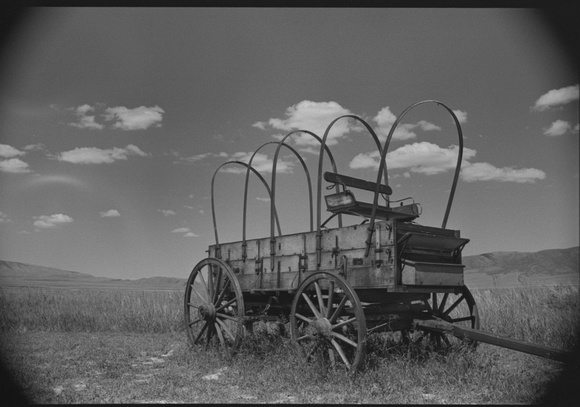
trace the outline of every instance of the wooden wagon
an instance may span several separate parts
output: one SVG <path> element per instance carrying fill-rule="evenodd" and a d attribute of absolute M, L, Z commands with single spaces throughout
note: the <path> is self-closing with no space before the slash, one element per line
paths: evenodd
<path fill-rule="evenodd" d="M 252 331 L 253 323 L 260 321 L 288 322 L 290 338 L 305 358 L 325 361 L 354 371 L 364 363 L 368 335 L 384 331 L 399 332 L 403 341 L 427 341 L 437 347 L 448 346 L 459 336 L 473 346 L 476 340 L 497 341 L 495 335 L 480 336 L 477 305 L 464 282 L 463 248 L 470 240 L 462 237 L 460 231 L 446 228 L 462 162 L 463 136 L 459 121 L 451 109 L 439 101 L 427 100 L 409 106 L 395 121 L 383 146 L 373 130 L 362 118 L 352 115 L 341 116 L 329 124 L 322 138 L 307 130 L 291 132 L 278 142 L 273 161 L 270 185 L 252 165 L 253 158 L 264 145 L 257 149 L 249 162 L 228 161 L 217 169 L 212 180 L 212 211 L 216 243 L 209 246 L 208 255 L 193 268 L 187 283 L 184 302 L 185 323 L 189 339 L 193 345 L 226 347 L 235 352 L 245 335 Z M 416 222 L 421 213 L 421 207 L 411 199 L 391 200 L 392 190 L 388 183 L 386 156 L 392 136 L 402 118 L 412 109 L 425 103 L 434 103 L 444 108 L 454 119 L 459 140 L 456 166 L 444 218 L 441 227 L 425 226 Z M 300 161 L 307 175 L 310 205 L 310 231 L 282 235 L 276 210 L 276 168 L 281 147 L 290 149 Z M 358 121 L 372 137 L 381 156 L 376 181 L 361 180 L 339 173 L 326 141 L 330 130 L 337 121 L 346 118 Z M 243 212 L 242 241 L 219 243 L 213 197 L 215 176 L 223 165 L 243 165 L 246 169 Z M 248 181 L 251 172 L 261 180 L 270 195 L 270 236 L 246 240 L 246 224 Z M 310 174 L 300 154 L 284 141 L 298 133 L 308 134 L 320 142 L 316 191 L 316 223 L 313 218 L 313 198 Z M 374 198 L 372 202 L 361 202 L 354 194 L 361 190 L 372 191 Z M 342 225 L 343 216 L 358 217 L 361 221 L 348 226 Z M 325 153 L 333 171 L 322 172 Z M 326 225 L 336 216 L 339 227 L 330 228 Z M 332 193 L 322 197 L 323 189 L 333 188 Z M 326 220 L 322 216 L 323 198 L 327 212 Z M 544 348 L 540 352 L 554 354 L 556 350 Z"/>

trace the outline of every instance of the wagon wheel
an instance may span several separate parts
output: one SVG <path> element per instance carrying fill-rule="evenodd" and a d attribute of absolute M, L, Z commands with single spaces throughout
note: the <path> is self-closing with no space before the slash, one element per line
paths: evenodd
<path fill-rule="evenodd" d="M 365 317 L 361 303 L 356 293 L 343 278 L 329 272 L 316 272 L 303 281 L 295 294 L 290 315 L 290 324 L 291 338 L 296 348 L 307 361 L 316 361 L 334 366 L 342 365 L 353 372 L 362 365 L 366 352 L 366 338 L 367 334 Z"/>
<path fill-rule="evenodd" d="M 230 349 L 233 354 L 240 346 L 243 334 L 243 327 L 244 305 L 241 289 L 238 280 L 229 266 L 221 260 L 214 258 L 208 258 L 199 262 L 194 268 L 187 282 L 184 303 L 184 312 L 186 328 L 190 343 L 195 346 L 219 346 Z"/>
<path fill-rule="evenodd" d="M 474 329 L 479 329 L 480 325 L 478 310 L 474 299 L 471 293 L 467 287 L 463 286 L 458 294 L 448 293 L 432 293 L 429 299 L 423 302 L 426 306 L 428 315 L 456 325 L 462 326 Z M 424 331 L 420 333 L 418 337 L 414 339 L 411 333 L 406 339 L 410 338 L 414 343 L 426 339 L 428 346 L 440 350 L 444 350 L 462 344 L 466 344 L 473 349 L 477 346 L 477 341 L 469 339 L 459 339 L 450 334 Z"/>

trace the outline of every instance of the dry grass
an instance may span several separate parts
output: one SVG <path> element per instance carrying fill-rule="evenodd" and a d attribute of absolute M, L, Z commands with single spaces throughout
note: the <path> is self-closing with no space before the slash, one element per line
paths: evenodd
<path fill-rule="evenodd" d="M 182 324 L 182 292 L 146 292 L 38 289 L 9 290 L 0 290 L 0 326 L 4 357 L 34 403 L 181 402 L 212 403 L 392 403 L 400 404 L 473 403 L 479 404 L 533 403 L 542 395 L 548 384 L 563 370 L 560 363 L 482 343 L 474 353 L 461 348 L 446 354 L 431 353 L 419 348 L 409 348 L 396 342 L 391 335 L 371 336 L 366 368 L 354 377 L 339 369 L 333 370 L 305 364 L 296 357 L 288 339 L 274 335 L 264 326 L 258 327 L 254 336 L 246 338 L 238 355 L 234 359 L 223 353 L 188 347 Z M 551 346 L 570 349 L 578 340 L 577 323 L 579 319 L 578 289 L 570 287 L 526 287 L 519 289 L 475 290 L 474 296 L 479 307 L 484 330 Z"/>

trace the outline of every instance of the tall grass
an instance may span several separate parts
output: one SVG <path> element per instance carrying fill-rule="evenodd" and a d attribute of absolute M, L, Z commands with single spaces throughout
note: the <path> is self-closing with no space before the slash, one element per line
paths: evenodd
<path fill-rule="evenodd" d="M 174 331 L 183 331 L 182 291 L 143 291 L 121 290 L 69 289 L 39 288 L 0 288 L 0 331 L 19 331 L 102 332 L 117 332 L 160 333 Z"/>
<path fill-rule="evenodd" d="M 182 291 L 148 291 L 34 288 L 0 288 L 0 331 L 119 332 L 158 333 L 183 331 Z M 479 310 L 482 330 L 513 338 L 570 350 L 578 340 L 578 323 L 580 319 L 578 287 L 566 286 L 538 287 L 529 286 L 520 288 L 475 290 L 473 294 Z"/>
<path fill-rule="evenodd" d="M 567 349 L 572 349 L 578 341 L 578 333 L 580 318 L 580 308 L 578 286 L 524 286 L 517 288 L 475 290 L 473 294 L 479 311 L 481 330 L 513 338 L 558 348 Z"/>

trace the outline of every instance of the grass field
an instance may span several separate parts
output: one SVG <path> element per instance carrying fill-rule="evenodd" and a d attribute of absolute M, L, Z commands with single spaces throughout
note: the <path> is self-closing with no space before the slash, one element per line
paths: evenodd
<path fill-rule="evenodd" d="M 182 292 L 70 290 L 35 288 L 14 289 L 0 289 L 0 328 L 3 360 L 32 403 L 98 403 L 157 402 L 228 403 L 462 403 L 494 404 L 511 403 L 532 403 L 542 396 L 548 384 L 562 372 L 563 366 L 557 362 L 481 343 L 475 352 L 460 349 L 446 354 L 432 353 L 395 342 L 387 334 L 369 341 L 368 366 L 352 377 L 340 370 L 328 370 L 304 363 L 296 357 L 288 339 L 275 335 L 263 324 L 254 335 L 244 340 L 240 353 L 233 358 L 224 353 L 189 348 L 182 322 Z M 480 313 L 482 330 L 532 342 L 570 350 L 578 341 L 579 299 L 577 287 L 530 287 L 473 291 Z"/>

